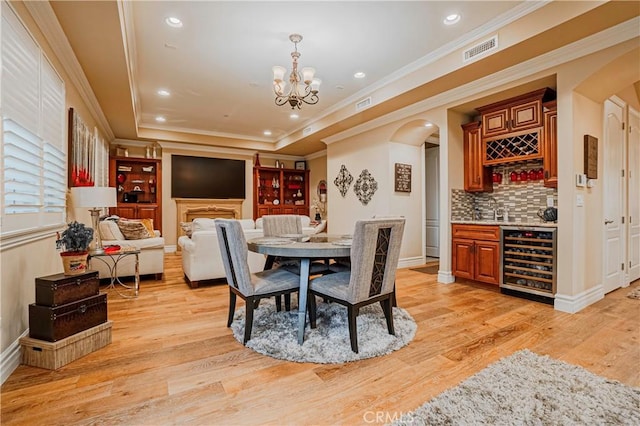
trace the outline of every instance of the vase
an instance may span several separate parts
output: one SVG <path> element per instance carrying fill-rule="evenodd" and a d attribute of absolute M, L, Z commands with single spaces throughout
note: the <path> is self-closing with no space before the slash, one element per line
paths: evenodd
<path fill-rule="evenodd" d="M 78 275 L 87 272 L 88 268 L 88 252 L 61 252 L 60 255 L 62 259 L 64 272 L 65 275 Z"/>

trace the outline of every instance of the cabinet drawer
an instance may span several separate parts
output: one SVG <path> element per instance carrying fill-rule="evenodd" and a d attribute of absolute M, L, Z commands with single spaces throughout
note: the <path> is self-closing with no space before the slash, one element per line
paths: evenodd
<path fill-rule="evenodd" d="M 499 226 L 491 225 L 482 225 L 452 224 L 452 238 L 463 238 L 475 240 L 480 240 L 499 241 L 500 237 L 500 230 Z"/>

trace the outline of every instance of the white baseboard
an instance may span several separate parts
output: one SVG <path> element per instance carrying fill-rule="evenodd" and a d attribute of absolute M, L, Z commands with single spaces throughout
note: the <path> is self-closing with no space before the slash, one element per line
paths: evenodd
<path fill-rule="evenodd" d="M 440 283 L 445 284 L 450 284 L 455 282 L 455 277 L 452 273 L 451 271 L 438 271 L 438 277 L 437 281 Z"/>
<path fill-rule="evenodd" d="M 175 253 L 177 250 L 177 245 L 165 245 L 164 249 L 165 253 Z"/>
<path fill-rule="evenodd" d="M 604 298 L 604 288 L 602 285 L 598 285 L 573 296 L 556 293 L 554 301 L 554 309 L 564 312 L 571 313 L 575 313 L 596 302 Z"/>
<path fill-rule="evenodd" d="M 23 337 L 28 336 L 29 330 L 27 329 L 24 333 L 5 350 L 0 356 L 0 384 L 3 384 L 13 372 L 19 366 L 21 362 L 21 347 L 19 341 Z"/>
<path fill-rule="evenodd" d="M 399 260 L 398 264 L 398 268 L 405 268 L 419 266 L 424 265 L 425 261 L 424 257 L 420 256 L 415 257 L 405 258 Z"/>

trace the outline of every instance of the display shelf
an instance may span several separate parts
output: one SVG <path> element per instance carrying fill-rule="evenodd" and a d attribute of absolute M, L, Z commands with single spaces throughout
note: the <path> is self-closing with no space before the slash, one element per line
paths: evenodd
<path fill-rule="evenodd" d="M 518 228 L 502 227 L 502 234 L 503 251 L 502 260 L 503 279 L 500 287 L 551 297 L 556 293 L 556 270 L 555 266 L 556 250 L 556 230 L 538 229 L 525 230 Z"/>
<path fill-rule="evenodd" d="M 254 220 L 264 215 L 281 214 L 290 214 L 309 215 L 309 170 L 304 170 L 275 168 L 255 166 L 254 169 Z"/>
<path fill-rule="evenodd" d="M 111 186 L 117 188 L 117 207 L 110 209 L 110 213 L 126 218 L 133 219 L 149 218 L 154 220 L 154 228 L 162 230 L 162 216 L 161 167 L 161 160 L 130 157 L 110 157 L 109 180 Z"/>

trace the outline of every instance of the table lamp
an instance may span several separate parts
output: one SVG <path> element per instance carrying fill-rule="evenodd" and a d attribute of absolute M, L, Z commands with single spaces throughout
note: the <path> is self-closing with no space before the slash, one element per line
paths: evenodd
<path fill-rule="evenodd" d="M 71 187 L 71 193 L 74 207 L 78 208 L 83 207 L 88 207 L 91 214 L 94 237 L 93 244 L 94 248 L 89 251 L 90 254 L 103 254 L 104 252 L 98 226 L 100 211 L 106 207 L 113 207 L 117 206 L 116 192 L 116 188 L 112 187 L 105 187 L 88 186 L 84 187 Z"/>

